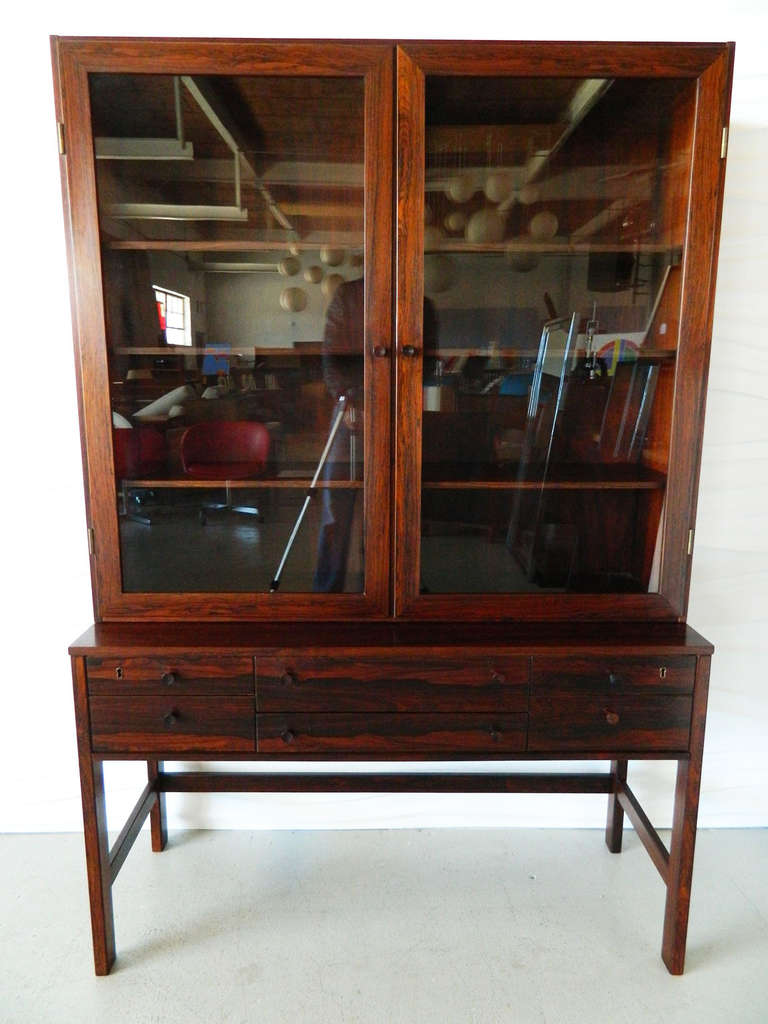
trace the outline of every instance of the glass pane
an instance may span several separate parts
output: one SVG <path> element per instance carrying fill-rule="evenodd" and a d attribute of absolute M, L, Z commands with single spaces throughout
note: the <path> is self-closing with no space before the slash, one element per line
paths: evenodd
<path fill-rule="evenodd" d="M 267 592 L 360 592 L 364 591 L 363 473 L 363 83 L 362 78 L 97 75 L 90 78 L 101 236 L 123 585 L 128 592 Z"/>
<path fill-rule="evenodd" d="M 423 592 L 644 592 L 658 590 L 659 550 L 668 463 L 695 87 L 681 80 L 433 77 L 426 79 L 425 293 L 420 586 Z"/>

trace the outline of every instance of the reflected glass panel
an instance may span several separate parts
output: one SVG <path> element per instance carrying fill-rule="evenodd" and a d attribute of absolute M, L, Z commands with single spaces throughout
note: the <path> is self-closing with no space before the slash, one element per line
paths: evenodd
<path fill-rule="evenodd" d="M 679 80 L 531 79 L 433 76 L 426 86 L 425 301 L 422 448 L 421 588 L 423 592 L 645 592 L 657 590 L 678 333 L 681 264 L 685 230 L 695 90 L 692 82 Z"/>
<path fill-rule="evenodd" d="M 90 78 L 101 238 L 118 512 L 124 589 L 130 592 L 363 592 L 364 585 L 363 485 L 363 210 L 363 80 L 356 78 L 97 75 Z"/>

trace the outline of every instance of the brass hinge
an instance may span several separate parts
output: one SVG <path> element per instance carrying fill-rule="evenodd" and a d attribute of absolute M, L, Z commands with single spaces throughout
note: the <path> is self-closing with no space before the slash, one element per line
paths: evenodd
<path fill-rule="evenodd" d="M 721 151 L 720 155 L 721 159 L 725 159 L 727 153 L 729 129 L 728 125 L 724 125 L 722 130 L 721 143 Z"/>
<path fill-rule="evenodd" d="M 58 147 L 60 155 L 65 155 L 66 151 L 65 139 L 64 124 L 60 120 L 57 124 Z"/>
<path fill-rule="evenodd" d="M 694 538 L 694 530 L 695 529 L 691 528 L 688 533 L 687 553 L 689 557 L 692 555 Z"/>
<path fill-rule="evenodd" d="M 87 530 L 88 546 L 89 555 L 94 556 L 95 546 L 94 529 L 89 527 Z"/>

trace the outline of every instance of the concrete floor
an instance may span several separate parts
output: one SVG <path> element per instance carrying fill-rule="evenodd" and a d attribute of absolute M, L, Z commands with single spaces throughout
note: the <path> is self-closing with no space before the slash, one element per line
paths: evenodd
<path fill-rule="evenodd" d="M 657 1020 L 721 1024 L 764 1024 L 768 1019 L 768 830 L 720 830 L 699 832 L 686 975 L 670 978 L 659 959 L 664 893 L 659 877 L 633 833 L 626 834 L 623 855 L 609 855 L 599 831 L 478 829 L 413 831 L 175 832 L 164 855 L 151 855 L 147 835 L 140 836 L 114 887 L 118 960 L 110 978 L 93 977 L 82 843 L 78 834 L 0 836 L 2 951 L 0 962 L 0 1021 L 24 1024 L 115 1021 L 136 1024 L 275 1022 L 332 1022 L 618 1024 Z"/>

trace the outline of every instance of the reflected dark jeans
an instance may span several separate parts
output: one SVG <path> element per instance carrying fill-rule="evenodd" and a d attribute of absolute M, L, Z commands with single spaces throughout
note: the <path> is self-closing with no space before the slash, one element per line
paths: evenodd
<path fill-rule="evenodd" d="M 321 489 L 321 506 L 317 561 L 313 584 L 314 592 L 338 593 L 344 590 L 357 493 L 357 489 L 325 487 Z M 338 430 L 323 470 L 322 477 L 324 481 L 350 479 L 350 442 L 352 435 L 346 424 L 342 423 Z M 362 443 L 362 436 L 357 434 L 358 456 L 355 462 L 355 479 L 361 479 L 362 467 L 360 459 Z"/>

